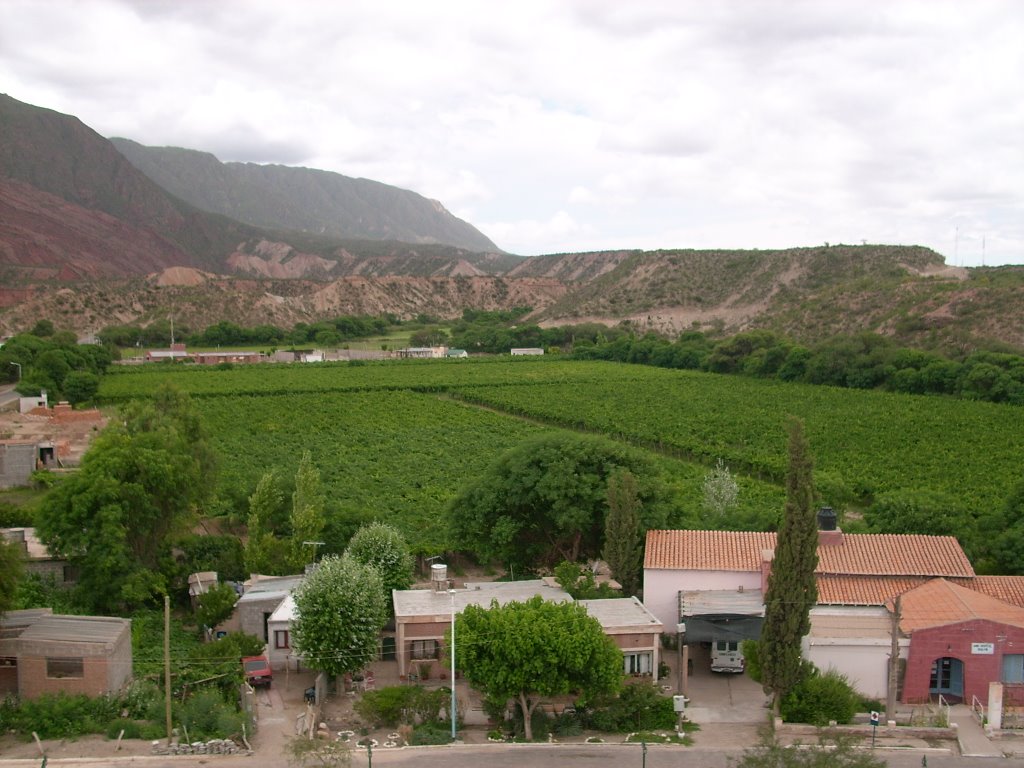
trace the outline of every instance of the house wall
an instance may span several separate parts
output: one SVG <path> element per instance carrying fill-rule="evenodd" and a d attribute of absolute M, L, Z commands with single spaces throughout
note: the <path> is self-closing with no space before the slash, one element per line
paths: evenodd
<path fill-rule="evenodd" d="M 396 635 L 395 656 L 400 674 L 407 674 L 412 664 L 421 664 L 424 660 L 412 660 L 410 649 L 413 640 L 436 640 L 444 653 L 444 645 L 445 633 L 450 629 L 451 623 L 450 619 L 443 621 L 436 621 L 429 617 L 425 620 L 396 622 Z M 459 639 L 456 635 L 456 644 Z"/>
<path fill-rule="evenodd" d="M 663 625 L 666 632 L 674 633 L 676 626 L 679 622 L 678 595 L 679 591 L 716 590 L 738 590 L 741 586 L 746 590 L 759 590 L 761 586 L 761 571 L 715 571 L 652 569 L 644 569 L 644 605 Z"/>
<path fill-rule="evenodd" d="M 15 641 L 17 645 L 17 662 L 19 695 L 25 698 L 35 698 L 46 693 L 68 692 L 95 696 L 121 689 L 132 677 L 132 656 L 130 622 L 125 622 L 113 642 L 64 639 L 19 638 Z M 81 676 L 62 676 L 49 677 L 47 659 L 81 659 Z"/>
<path fill-rule="evenodd" d="M 0 443 L 0 488 L 4 488 L 28 485 L 31 474 L 36 468 L 37 449 L 35 443 Z"/>
<path fill-rule="evenodd" d="M 108 655 L 109 662 L 107 666 L 107 691 L 118 691 L 130 682 L 133 676 L 133 661 L 130 629 L 126 629 L 115 643 Z"/>
<path fill-rule="evenodd" d="M 237 605 L 237 612 L 241 631 L 254 636 L 267 643 L 268 639 L 266 629 L 266 615 L 273 613 L 285 597 L 281 593 L 267 592 L 265 598 L 241 599 Z"/>
<path fill-rule="evenodd" d="M 928 700 L 932 665 L 935 660 L 944 657 L 958 658 L 963 664 L 964 700 L 969 704 L 974 696 L 987 703 L 989 682 L 1001 681 L 1003 654 L 1024 654 L 1024 629 L 986 620 L 973 620 L 944 626 L 915 630 L 911 636 L 903 692 L 903 703 L 920 703 Z M 974 643 L 992 643 L 996 651 L 992 654 L 980 654 L 971 652 Z"/>
<path fill-rule="evenodd" d="M 290 664 L 292 669 L 296 669 L 296 657 L 292 648 L 276 648 L 275 631 L 289 631 L 289 647 L 291 643 L 291 622 L 285 618 L 281 620 L 273 620 L 268 623 L 269 635 L 267 643 L 267 657 L 272 669 L 277 670 L 282 670 Z"/>

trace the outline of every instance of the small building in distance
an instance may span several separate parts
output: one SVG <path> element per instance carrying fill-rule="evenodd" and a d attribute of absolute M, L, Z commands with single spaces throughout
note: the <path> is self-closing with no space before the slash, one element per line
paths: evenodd
<path fill-rule="evenodd" d="M 25 699 L 33 699 L 45 694 L 65 693 L 99 696 L 120 691 L 132 678 L 131 620 L 109 617 L 55 615 L 47 608 L 7 612 L 0 620 L 0 696 L 14 694 Z"/>
<path fill-rule="evenodd" d="M 145 361 L 150 362 L 175 361 L 183 361 L 190 360 L 191 356 L 186 350 L 186 345 L 182 343 L 174 343 L 167 349 L 148 350 L 145 355 Z"/>
<path fill-rule="evenodd" d="M 263 362 L 265 358 L 264 353 L 257 351 L 244 351 L 237 350 L 233 351 L 220 351 L 198 352 L 194 353 L 193 358 L 195 363 L 203 365 L 215 365 L 223 363 L 240 364 L 250 364 Z"/>
<path fill-rule="evenodd" d="M 14 527 L 0 529 L 0 535 L 4 536 L 7 540 L 21 547 L 25 556 L 25 571 L 29 574 L 35 574 L 46 580 L 52 580 L 55 585 L 61 587 L 73 585 L 77 580 L 77 568 L 71 565 L 64 559 L 53 556 L 48 549 L 38 538 L 34 527 Z"/>
<path fill-rule="evenodd" d="M 538 356 L 544 354 L 544 350 L 541 348 L 511 348 L 510 353 L 513 356 Z"/>

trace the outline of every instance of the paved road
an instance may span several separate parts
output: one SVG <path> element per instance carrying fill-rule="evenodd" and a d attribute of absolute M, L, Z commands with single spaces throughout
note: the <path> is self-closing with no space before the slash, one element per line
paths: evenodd
<path fill-rule="evenodd" d="M 588 745 L 584 746 L 544 745 L 467 745 L 454 747 L 409 748 L 390 751 L 376 749 L 372 756 L 372 765 L 378 768 L 398 767 L 419 768 L 475 768 L 484 764 L 489 768 L 560 768 L 564 766 L 583 768 L 623 768 L 645 764 L 640 745 Z M 171 758 L 139 757 L 116 760 L 49 760 L 49 768 L 95 768 L 99 765 L 122 766 L 144 766 L 148 768 L 179 768 L 203 765 L 208 768 L 291 768 L 285 758 L 204 756 Z M 646 758 L 646 768 L 730 768 L 743 753 L 738 749 L 702 749 L 694 747 L 649 746 Z M 922 757 L 927 757 L 927 768 L 1021 768 L 1022 760 L 1009 758 L 972 758 L 918 751 L 899 753 L 879 751 L 877 755 L 893 768 L 922 768 Z M 39 760 L 0 760 L 0 768 L 19 768 L 39 765 Z M 368 768 L 367 753 L 361 751 L 353 756 L 352 768 Z"/>

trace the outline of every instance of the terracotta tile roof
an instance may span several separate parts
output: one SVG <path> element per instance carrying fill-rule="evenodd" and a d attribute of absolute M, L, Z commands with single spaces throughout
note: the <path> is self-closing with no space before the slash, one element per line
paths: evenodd
<path fill-rule="evenodd" d="M 950 582 L 944 579 L 933 579 L 903 595 L 901 602 L 901 630 L 908 633 L 921 629 L 983 619 L 1024 628 L 1024 608 L 1012 605 L 996 598 Z"/>
<path fill-rule="evenodd" d="M 882 606 L 896 596 L 921 585 L 927 581 L 927 577 L 886 577 L 819 575 L 817 581 L 819 605 L 843 605 Z"/>
<path fill-rule="evenodd" d="M 1016 606 L 1024 608 L 1024 576 L 978 576 L 964 585 L 974 590 Z"/>
<path fill-rule="evenodd" d="M 660 569 L 714 570 L 723 571 L 759 571 L 763 551 L 774 549 L 776 533 L 685 530 L 652 530 L 647 532 L 644 568 Z"/>
<path fill-rule="evenodd" d="M 819 547 L 819 564 L 816 573 L 834 575 L 946 577 L 974 577 L 974 571 L 955 537 L 885 534 L 841 534 L 841 543 Z M 652 530 L 647 533 L 644 568 L 654 569 L 760 571 L 762 551 L 775 549 L 776 534 L 771 532 L 694 531 L 689 530 Z"/>

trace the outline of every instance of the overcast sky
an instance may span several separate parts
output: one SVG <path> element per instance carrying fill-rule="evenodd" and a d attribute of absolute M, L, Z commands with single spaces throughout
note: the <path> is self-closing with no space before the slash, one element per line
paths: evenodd
<path fill-rule="evenodd" d="M 927 245 L 954 265 L 1024 263 L 1024 3 L 1017 0 L 762 0 L 515 0 L 511 2 L 239 0 L 0 0 L 0 90 L 22 101 L 75 115 L 103 135 L 206 150 L 225 160 L 309 166 L 398 185 L 438 200 L 508 251 L 525 255 L 618 248 L 764 248 L 865 242 Z"/>

